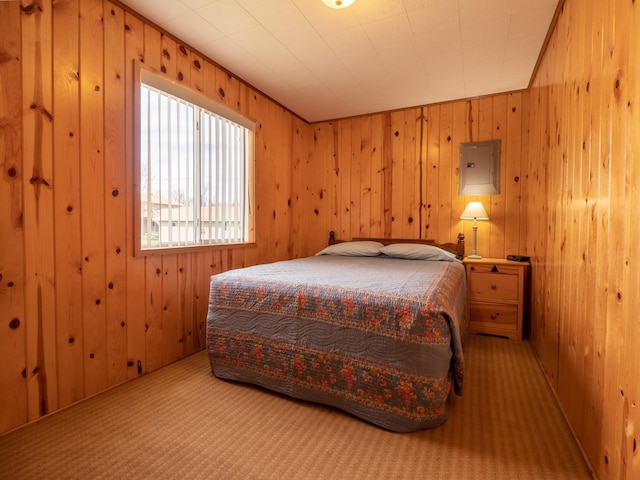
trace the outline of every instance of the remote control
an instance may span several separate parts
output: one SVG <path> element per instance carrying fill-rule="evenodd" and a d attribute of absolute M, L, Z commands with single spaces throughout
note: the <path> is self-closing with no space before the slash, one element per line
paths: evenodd
<path fill-rule="evenodd" d="M 530 258 L 529 256 L 516 255 L 508 255 L 507 258 L 507 260 L 519 262 L 527 262 L 531 259 Z"/>

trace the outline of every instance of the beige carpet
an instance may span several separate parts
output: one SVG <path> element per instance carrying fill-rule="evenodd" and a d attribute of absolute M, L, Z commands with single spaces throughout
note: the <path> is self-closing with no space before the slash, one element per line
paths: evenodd
<path fill-rule="evenodd" d="M 294 400 L 253 387 L 222 381 L 212 376 L 204 351 L 0 438 L 0 479 L 15 479 L 395 479 L 592 479 L 527 343 L 473 335 L 465 345 L 466 372 L 464 397 L 451 397 L 449 421 L 439 428 L 408 434 L 391 433 L 329 408 Z"/>

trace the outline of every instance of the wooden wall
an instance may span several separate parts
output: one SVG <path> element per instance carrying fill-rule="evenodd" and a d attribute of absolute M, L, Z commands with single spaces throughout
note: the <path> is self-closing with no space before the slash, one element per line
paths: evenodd
<path fill-rule="evenodd" d="M 562 0 L 558 20 L 530 90 L 530 170 L 527 248 L 533 259 L 532 298 L 532 343 L 561 406 L 594 469 L 601 479 L 640 479 L 639 391 L 640 383 L 640 254 L 638 249 L 640 204 L 640 21 L 640 4 L 631 0 L 585 1 Z"/>
<path fill-rule="evenodd" d="M 422 238 L 434 239 L 440 242 L 456 242 L 459 231 L 466 234 L 468 254 L 472 247 L 472 222 L 458 219 L 468 201 L 481 200 L 491 220 L 478 222 L 478 253 L 487 257 L 504 257 L 507 253 L 525 253 L 527 226 L 523 204 L 528 188 L 527 140 L 528 136 L 528 93 L 515 92 L 476 99 L 451 102 L 313 124 L 313 148 L 311 157 L 294 159 L 294 210 L 293 237 L 308 240 L 294 242 L 294 256 L 309 255 L 322 248 L 326 241 L 326 231 L 334 230 L 339 238 L 369 237 Z M 501 191 L 499 195 L 466 197 L 458 195 L 459 146 L 461 142 L 489 140 L 498 139 L 502 140 Z M 309 237 L 309 228 L 315 233 Z"/>
<path fill-rule="evenodd" d="M 502 138 L 501 195 L 480 197 L 492 220 L 479 223 L 478 252 L 494 258 L 517 252 L 532 255 L 532 342 L 561 405 L 587 455 L 602 478 L 638 477 L 637 414 L 639 322 L 631 313 L 639 307 L 638 257 L 632 239 L 637 238 L 639 126 L 637 106 L 638 96 L 638 6 L 630 0 L 588 3 L 567 0 L 530 91 L 414 108 L 309 125 L 156 28 L 106 0 L 45 0 L 36 3 L 0 2 L 0 405 L 0 434 L 165 364 L 203 347 L 209 275 L 230 268 L 311 254 L 324 246 L 329 229 L 346 239 L 358 236 L 394 236 L 454 241 L 461 230 L 471 242 L 471 224 L 458 219 L 469 198 L 457 196 L 459 142 Z M 132 246 L 131 60 L 137 59 L 253 118 L 257 124 L 256 246 L 135 259 Z"/>
<path fill-rule="evenodd" d="M 36 2 L 0 1 L 0 434 L 203 348 L 209 275 L 235 267 L 291 257 L 291 157 L 305 158 L 310 148 L 304 135 L 311 127 L 250 87 L 144 21 L 106 0 L 41 0 Z M 260 233 L 255 246 L 140 258 L 133 257 L 132 152 L 132 70 L 133 58 L 165 72 L 168 77 L 203 92 L 256 121 L 256 228 Z"/>

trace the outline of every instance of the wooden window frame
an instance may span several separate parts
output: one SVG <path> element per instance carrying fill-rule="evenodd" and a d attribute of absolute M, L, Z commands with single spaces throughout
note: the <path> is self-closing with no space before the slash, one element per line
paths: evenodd
<path fill-rule="evenodd" d="M 253 206 L 255 187 L 255 123 L 232 109 L 209 98 L 202 93 L 167 79 L 163 74 L 152 69 L 139 62 L 134 60 L 133 65 L 134 74 L 133 79 L 133 128 L 133 202 L 134 214 L 133 218 L 134 248 L 134 256 L 141 256 L 171 254 L 222 248 L 250 246 L 255 244 L 255 210 Z M 245 163 L 246 191 L 244 200 L 245 230 L 245 241 L 239 242 L 227 242 L 203 243 L 175 246 L 151 248 L 143 248 L 142 242 L 141 171 L 141 84 L 145 84 L 174 96 L 239 125 L 246 129 L 248 137 L 245 143 Z"/>

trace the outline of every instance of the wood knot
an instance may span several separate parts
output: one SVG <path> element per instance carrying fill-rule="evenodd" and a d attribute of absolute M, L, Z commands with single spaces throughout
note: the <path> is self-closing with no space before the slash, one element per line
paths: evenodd
<path fill-rule="evenodd" d="M 223 88 L 219 88 L 218 91 L 219 95 L 224 98 L 225 96 L 225 92 Z"/>
<path fill-rule="evenodd" d="M 9 322 L 9 326 L 10 328 L 15 330 L 15 329 L 19 328 L 20 324 L 20 320 L 18 318 L 14 318 Z"/>
<path fill-rule="evenodd" d="M 51 113 L 44 108 L 44 107 L 35 103 L 34 103 L 30 105 L 30 109 L 33 110 L 40 112 L 46 118 L 51 122 L 52 122 L 53 118 Z"/>
<path fill-rule="evenodd" d="M 30 4 L 25 6 L 20 5 L 20 10 L 25 14 L 30 15 L 34 13 L 36 9 L 36 5 L 33 3 Z M 42 12 L 42 8 L 41 6 L 37 6 L 38 11 Z"/>
<path fill-rule="evenodd" d="M 198 71 L 201 67 L 201 65 L 198 59 L 194 60 L 193 63 L 194 67 L 198 69 Z"/>
<path fill-rule="evenodd" d="M 17 174 L 16 168 L 12 167 L 8 169 L 7 173 L 9 177 L 14 178 Z"/>
<path fill-rule="evenodd" d="M 43 185 L 47 187 L 51 186 L 50 185 L 46 180 L 40 177 L 36 176 L 35 176 L 30 179 L 30 184 L 35 185 Z"/>
<path fill-rule="evenodd" d="M 183 45 L 180 45 L 179 48 L 179 50 L 182 54 L 187 55 L 188 55 L 188 53 L 186 49 Z"/>
<path fill-rule="evenodd" d="M 177 78 L 179 81 L 183 81 L 184 79 L 183 73 L 182 72 L 178 72 Z"/>

